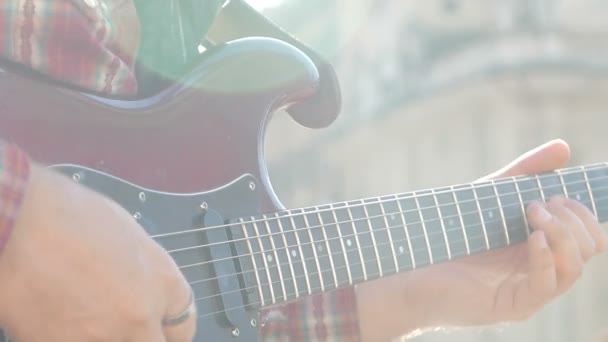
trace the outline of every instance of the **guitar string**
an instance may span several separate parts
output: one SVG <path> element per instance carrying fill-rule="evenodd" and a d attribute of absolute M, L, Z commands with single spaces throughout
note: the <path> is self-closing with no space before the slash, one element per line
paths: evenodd
<path fill-rule="evenodd" d="M 345 261 L 345 265 L 333 268 L 329 268 L 306 273 L 287 278 L 283 278 L 277 281 L 263 282 L 259 285 L 254 285 L 225 292 L 209 296 L 195 298 L 195 302 L 220 296 L 223 294 L 228 294 L 242 291 L 246 291 L 267 285 L 270 286 L 273 284 L 281 283 L 283 289 L 286 280 L 294 280 L 307 277 L 310 278 L 311 275 L 319 275 L 334 270 L 338 270 L 352 266 L 365 264 L 379 260 L 381 261 L 389 258 L 393 258 L 393 255 L 388 255 L 377 258 L 373 260 L 357 260 L 354 262 L 346 264 L 346 257 L 341 255 L 345 255 L 354 250 L 327 254 L 327 258 L 333 258 L 333 256 L 340 255 Z M 429 249 L 425 247 L 414 249 L 411 253 L 409 250 L 400 254 L 411 260 L 413 253 L 414 255 L 414 260 L 416 260 L 415 256 L 421 252 L 429 257 L 426 265 L 430 265 L 438 263 L 437 260 L 433 260 L 433 263 L 430 262 Z M 238 272 L 233 274 L 220 277 L 195 280 L 188 283 L 191 285 L 202 284 L 202 283 L 215 280 L 221 278 L 266 270 L 266 268 L 259 268 L 246 271 Z M 486 248 L 482 248 L 477 250 L 468 250 L 471 254 L 463 253 L 464 256 L 472 254 L 483 251 L 489 251 L 495 247 L 490 246 L 490 249 Z M 289 263 L 285 263 L 279 264 L 275 263 L 267 269 L 289 266 Z M 301 259 L 294 262 L 299 262 L 303 264 L 308 261 L 315 260 L 314 256 L 309 258 Z M 483 238 L 484 234 L 481 234 L 468 238 L 468 240 L 473 239 Z M 376 245 L 378 247 L 391 244 L 390 240 Z M 488 235 L 500 235 L 503 233 L 499 231 L 489 232 Z M 360 248 L 362 251 L 367 249 L 374 248 L 374 245 L 369 245 Z M 453 240 L 452 243 L 464 242 L 466 239 L 460 239 L 458 240 Z M 448 257 L 447 259 L 442 260 L 439 262 L 452 261 Z M 410 270 L 416 269 L 411 263 L 407 265 L 412 267 Z M 397 240 L 396 242 L 402 242 L 407 240 L 405 238 L 401 240 Z M 511 245 L 506 245 L 499 248 L 508 247 Z M 393 271 L 393 265 L 391 265 L 391 269 L 388 271 Z M 330 286 L 335 286 L 336 284 L 331 283 Z M 319 283 L 321 282 L 321 278 L 319 277 Z M 323 286 L 327 286 L 325 282 Z M 515 231 L 511 229 L 510 232 Z M 262 278 L 268 278 L 267 276 Z"/>
<path fill-rule="evenodd" d="M 479 202 L 484 199 L 472 199 L 474 200 L 460 202 L 460 204 L 452 203 L 441 205 L 422 207 L 419 209 L 399 211 L 361 218 L 334 222 L 329 222 L 319 225 L 297 228 L 287 231 L 295 233 L 296 231 L 321 230 L 328 226 L 335 225 L 352 225 L 358 222 L 389 218 L 393 215 L 403 216 L 406 214 L 432 209 L 440 214 L 442 207 L 462 205 L 463 203 Z M 406 225 L 424 224 L 439 221 L 439 222 L 451 219 L 459 219 L 466 215 L 477 215 L 484 211 L 486 212 L 498 210 L 504 211 L 504 209 L 515 207 L 518 209 L 523 205 L 520 203 L 515 203 L 502 206 L 486 208 L 458 214 L 454 215 L 439 216 L 431 219 L 425 219 L 417 221 L 405 222 Z M 273 238 L 279 235 L 284 236 L 286 232 L 278 232 L 276 233 L 262 234 L 255 236 L 208 244 L 198 245 L 167 251 L 171 254 L 227 244 L 241 242 L 252 241 L 257 244 L 256 240 L 264 238 Z M 227 260 L 244 256 L 250 256 L 265 252 L 257 252 L 249 254 L 241 254 L 213 261 L 220 261 Z M 212 261 L 206 261 L 180 266 L 184 268 L 198 266 L 206 264 Z M 568 193 L 569 197 L 576 194 L 580 195 L 583 194 L 588 195 L 588 191 L 585 190 L 577 193 Z M 357 234 L 328 239 L 328 241 L 346 237 L 355 237 Z M 461 230 L 460 228 L 449 228 L 446 232 Z M 608 187 L 597 187 L 595 190 L 598 191 Z M 235 223 L 234 226 L 240 226 L 244 227 L 244 225 Z M 497 199 L 492 196 L 485 199 Z M 541 193 L 538 189 L 532 190 Z M 374 229 L 374 232 L 383 231 Z M 480 223 L 476 227 L 484 225 Z M 272 223 L 277 221 L 269 220 Z M 272 253 L 275 249 L 270 250 Z M 546 192 L 547 188 L 542 193 Z"/>
<path fill-rule="evenodd" d="M 450 194 L 459 187 L 465 190 L 473 190 L 481 188 L 482 186 L 505 185 L 515 184 L 519 181 L 535 181 L 537 177 L 541 181 L 547 178 L 554 177 L 574 175 L 582 174 L 585 178 L 587 172 L 601 170 L 608 167 L 608 163 L 600 163 L 584 166 L 580 166 L 558 170 L 554 172 L 536 175 L 523 175 L 510 177 L 506 177 L 494 180 L 487 180 L 476 182 L 453 185 L 448 187 L 444 190 L 435 191 L 435 195 Z M 333 203 L 334 206 L 342 204 L 345 206 L 338 208 L 354 208 L 363 206 L 369 204 L 381 203 L 376 201 L 383 197 L 389 197 L 393 198 L 401 195 L 400 199 L 407 199 L 416 198 L 430 194 L 422 192 L 432 191 L 429 189 L 425 189 L 416 191 L 399 194 L 393 194 L 341 202 Z M 212 229 L 225 228 L 234 224 L 225 224 L 216 226 L 182 230 L 175 232 L 152 235 L 151 238 L 160 238 L 203 231 Z M 317 212 L 319 205 L 283 211 L 303 211 L 300 213 L 284 217 L 297 217 L 306 214 L 304 210 L 311 210 Z M 255 219 L 251 221 L 243 221 L 244 224 L 265 222 L 268 219 Z M 579 183 L 587 183 L 587 179 L 583 179 Z M 318 212 L 331 211 L 332 209 L 320 210 Z M 596 179 L 603 179 L 607 176 L 603 175 Z M 518 191 L 502 195 L 516 194 Z M 361 202 L 355 205 L 348 202 Z M 364 201 L 375 201 L 377 202 L 366 202 Z M 445 188 L 440 186 L 438 189 Z"/>
<path fill-rule="evenodd" d="M 243 271 L 228 275 L 212 278 L 202 279 L 196 280 L 191 282 L 191 284 L 202 283 L 202 282 L 211 281 L 221 278 L 254 272 L 265 271 L 266 269 L 270 270 L 274 267 L 278 268 L 288 266 L 290 263 L 285 263 L 281 264 L 277 259 L 277 263 L 275 263 L 271 266 L 267 268 L 264 267 L 245 271 Z M 469 240 L 477 238 L 482 238 L 487 235 L 502 235 L 505 230 L 509 233 L 510 232 L 514 232 L 516 230 L 505 227 L 505 229 L 491 232 L 485 232 L 485 234 L 481 234 L 476 236 L 469 237 L 468 236 L 466 240 Z M 406 239 L 400 239 L 402 240 L 389 241 L 376 245 L 376 247 L 383 245 L 389 245 L 398 242 L 408 241 L 407 237 Z M 330 253 L 326 255 L 328 258 L 332 258 L 337 255 L 343 255 L 348 252 L 344 249 L 342 252 Z M 400 228 L 404 225 L 399 225 L 395 226 L 386 227 L 378 230 L 387 230 L 398 227 Z M 315 259 L 314 257 L 301 259 L 297 261 L 304 263 L 307 261 Z M 428 255 L 428 248 L 424 249 L 413 250 L 414 255 L 418 252 L 423 251 L 427 251 Z M 309 273 L 312 274 L 316 274 L 328 271 L 331 271 L 331 268 L 326 270 L 322 270 L 319 272 Z M 513 217 L 505 217 L 505 220 L 515 218 L 521 219 L 521 216 L 517 216 Z M 453 240 L 451 244 L 458 242 L 465 241 L 465 238 L 461 240 Z M 374 245 L 362 247 L 361 250 L 368 248 L 374 248 Z M 443 230 L 434 234 L 435 235 L 443 235 Z M 482 226 L 480 223 L 476 225 L 472 225 L 469 227 L 478 227 Z M 458 228 L 453 230 L 455 231 L 462 232 L 462 228 Z M 492 223 L 501 221 L 503 220 L 496 220 L 492 221 L 487 222 Z M 368 233 L 370 232 L 356 233 L 355 235 L 359 235 Z M 407 256 L 408 254 L 412 258 L 412 253 L 408 250 Z M 370 260 L 366 261 L 363 261 L 363 263 L 369 262 L 373 262 L 375 260 Z M 420 238 L 426 236 L 422 234 L 417 237 Z M 271 283 L 263 283 L 260 285 L 268 285 Z M 304 245 L 313 244 L 311 243 L 305 243 Z M 381 260 L 386 257 L 382 258 L 378 258 Z M 253 253 L 256 254 L 262 254 L 260 253 Z M 410 242 L 412 239 L 410 236 Z M 361 264 L 360 262 L 355 264 Z M 286 278 L 289 279 L 294 279 L 292 278 Z M 432 235 L 428 235 L 429 237 Z M 415 262 L 415 256 L 414 259 Z"/>
<path fill-rule="evenodd" d="M 260 304 L 263 306 L 275 305 L 280 303 L 264 303 L 260 300 L 261 301 L 254 302 L 247 305 L 242 305 L 212 312 L 200 315 L 196 318 L 204 318 L 208 316 L 229 311 L 238 309 L 245 308 L 250 305 L 256 305 Z M 221 295 L 222 294 L 219 294 L 195 299 L 197 301 L 199 301 Z M 482 252 L 486 250 L 486 248 L 482 248 L 477 250 L 472 250 L 470 255 Z M 353 283 L 365 281 L 365 276 L 362 278 L 353 279 Z M 456 258 L 467 256 L 469 255 L 465 253 L 461 253 L 455 254 Z M 317 286 L 311 289 L 311 295 L 313 295 L 312 290 L 317 291 L 321 289 L 321 286 Z M 381 274 L 378 272 L 371 275 L 372 279 L 373 277 L 377 277 Z M 228 293 L 242 291 L 240 290 L 226 292 Z M 305 277 L 307 275 L 300 275 L 295 278 L 301 277 Z M 391 256 L 385 256 L 384 259 L 393 257 Z M 361 263 L 355 263 L 354 265 L 361 265 Z M 343 268 L 350 266 L 348 265 L 340 267 Z M 608 206 L 602 206 L 603 210 Z M 445 262 L 450 260 L 444 260 L 440 262 Z M 335 289 L 329 289 L 325 291 L 330 291 Z M 426 265 L 425 267 L 432 266 L 430 265 Z M 267 283 L 263 285 L 271 285 Z M 496 234 L 500 234 L 497 231 Z M 370 279 L 370 276 L 366 277 Z M 285 298 L 280 296 L 279 298 Z M 277 297 L 275 295 L 275 300 Z M 297 298 L 292 299 L 296 300 Z M 255 288 L 256 286 L 252 287 Z"/>
<path fill-rule="evenodd" d="M 455 194 L 455 186 L 449 190 L 420 194 L 421 191 L 414 192 L 412 196 L 399 198 L 398 195 L 388 195 L 356 201 L 361 203 L 354 205 L 348 205 L 347 202 L 340 202 L 329 205 L 329 209 L 320 209 L 318 207 L 308 207 L 314 211 L 304 212 L 307 208 L 291 209 L 287 209 L 273 213 L 271 219 L 264 214 L 262 219 L 255 219 L 251 216 L 252 220 L 248 221 L 236 222 L 209 227 L 201 227 L 169 233 L 150 235 L 153 239 L 173 237 L 186 234 L 204 232 L 216 229 L 223 229 L 237 225 L 255 224 L 259 223 L 274 222 L 278 218 L 300 218 L 312 214 L 320 214 L 326 212 L 332 212 L 338 209 L 351 209 L 374 204 L 379 204 L 381 205 L 395 201 L 407 200 L 423 198 L 423 196 L 435 196 L 445 194 Z M 536 188 L 499 194 L 499 196 L 493 195 L 482 198 L 473 199 L 460 202 L 460 204 L 464 204 L 486 199 L 492 199 L 506 196 L 517 195 L 523 195 L 530 192 L 537 192 L 557 188 L 562 189 L 569 186 L 591 183 L 591 181 L 600 181 L 605 180 L 608 176 L 604 175 L 598 177 L 572 182 L 568 184 L 562 183 L 548 186 L 542 189 Z M 513 183 L 505 183 L 492 185 L 489 183 L 458 190 L 471 190 L 475 195 L 475 190 L 479 190 L 483 187 L 491 187 L 494 192 L 494 186 L 503 185 L 516 185 Z M 430 209 L 452 204 L 448 204 L 423 207 L 419 209 Z M 418 212 L 417 208 L 403 213 L 414 212 Z M 524 180 L 535 182 L 534 178 Z M 290 213 L 286 215 L 278 216 L 281 213 Z M 346 206 L 336 206 L 343 203 Z M 556 173 L 553 177 L 559 177 Z M 244 237 L 241 241 L 247 240 Z M 233 240 L 233 242 L 238 242 L 238 240 Z M 368 202 L 363 202 L 367 200 L 371 200 Z M 383 200 L 382 197 L 387 198 Z"/>
<path fill-rule="evenodd" d="M 463 212 L 462 215 L 455 215 L 422 220 L 403 223 L 402 212 L 396 212 L 371 217 L 379 219 L 389 218 L 392 216 L 399 216 L 402 224 L 394 226 L 374 228 L 370 232 L 369 228 L 365 228 L 365 231 L 360 232 L 351 225 L 357 221 L 367 221 L 367 219 L 362 219 L 341 221 L 337 223 L 326 223 L 325 225 L 297 228 L 287 232 L 262 235 L 259 237 L 250 237 L 242 240 L 248 240 L 259 247 L 258 239 L 265 237 L 272 237 L 278 235 L 288 235 L 284 233 L 291 233 L 295 236 L 299 232 L 303 232 L 314 229 L 325 229 L 326 226 L 339 225 L 349 225 L 354 232 L 353 234 L 337 236 L 331 238 L 302 243 L 297 245 L 274 248 L 269 248 L 268 250 L 241 254 L 211 261 L 207 261 L 190 264 L 181 265 L 179 269 L 184 269 L 199 266 L 203 266 L 210 263 L 215 262 L 231 260 L 242 257 L 250 257 L 296 247 L 328 242 L 349 238 L 355 238 L 362 235 L 388 231 L 394 229 L 402 228 L 414 225 L 426 226 L 428 223 L 445 221 L 446 219 L 459 218 L 468 215 L 476 215 L 475 219 L 480 221 L 478 224 L 468 225 L 464 228 L 483 228 L 485 225 L 499 222 L 503 223 L 499 214 L 497 219 L 485 220 L 481 224 L 481 218 L 478 217 L 480 212 L 478 211 Z M 419 235 L 410 236 L 410 240 L 444 234 L 444 230 L 442 228 L 440 231 L 423 233 Z M 459 234 L 463 229 L 460 223 L 458 227 L 449 227 L 445 229 L 446 233 L 458 232 Z M 188 250 L 189 251 L 210 247 L 207 245 L 197 245 Z M 517 218 L 523 220 L 523 216 L 508 216 L 504 220 Z M 232 240 L 219 243 L 213 244 L 215 246 L 240 240 Z M 516 206 L 519 210 L 520 205 L 507 205 L 502 208 Z M 584 202 L 591 203 L 589 200 Z M 500 231 L 504 233 L 504 229 Z"/>

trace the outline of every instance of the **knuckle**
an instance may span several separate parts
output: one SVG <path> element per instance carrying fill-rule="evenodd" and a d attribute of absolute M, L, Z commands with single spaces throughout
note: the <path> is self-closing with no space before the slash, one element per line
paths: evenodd
<path fill-rule="evenodd" d="M 539 271 L 544 272 L 549 272 L 554 271 L 555 267 L 555 263 L 554 263 L 552 258 L 551 255 L 547 255 L 547 256 L 542 258 L 538 263 L 538 267 Z"/>
<path fill-rule="evenodd" d="M 573 281 L 581 277 L 582 273 L 582 261 L 579 260 L 578 262 L 574 262 L 566 264 L 566 267 L 564 267 L 563 274 L 564 278 Z"/>

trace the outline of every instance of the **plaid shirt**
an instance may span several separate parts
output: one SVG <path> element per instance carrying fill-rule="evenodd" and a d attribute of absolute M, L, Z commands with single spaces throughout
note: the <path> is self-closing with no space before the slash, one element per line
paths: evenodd
<path fill-rule="evenodd" d="M 23 151 L 15 145 L 4 143 L 0 143 L 0 239 L 0 253 L 2 252 L 13 228 L 16 218 L 18 210 L 21 205 L 29 176 L 29 160 Z"/>
<path fill-rule="evenodd" d="M 139 23 L 132 0 L 1 0 L 0 5 L 0 56 L 28 66 L 42 73 L 98 92 L 115 95 L 133 95 L 137 90 L 133 65 L 139 41 Z M 304 298 L 296 302 L 264 309 L 260 314 L 260 338 L 264 341 L 355 341 L 359 340 L 355 295 L 352 287 Z M 19 149 L 10 145 L 1 145 L 0 154 L 0 249 L 9 236 L 24 190 L 28 174 L 27 159 Z"/>
<path fill-rule="evenodd" d="M 128 0 L 41 0 L 1 0 L 0 5 L 0 55 L 14 62 L 21 63 L 49 76 L 108 95 L 133 95 L 137 89 L 133 67 L 134 57 L 138 47 L 139 35 L 139 27 L 133 2 Z"/>

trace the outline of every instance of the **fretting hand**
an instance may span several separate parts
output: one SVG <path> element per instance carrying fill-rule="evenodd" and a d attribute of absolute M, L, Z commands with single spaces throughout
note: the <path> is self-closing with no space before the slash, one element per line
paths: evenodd
<path fill-rule="evenodd" d="M 435 265 L 392 277 L 360 285 L 357 290 L 361 327 L 365 340 L 382 341 L 409 333 L 416 329 L 446 326 L 476 326 L 527 319 L 547 304 L 570 289 L 579 278 L 586 263 L 595 255 L 605 250 L 608 245 L 608 235 L 601 227 L 592 213 L 580 203 L 560 196 L 548 199 L 546 203 L 535 203 L 527 206 L 527 218 L 533 230 L 527 242 L 506 248 Z M 564 167 L 568 161 L 570 152 L 567 144 L 560 140 L 550 142 L 521 156 L 509 165 L 484 179 L 488 179 L 544 172 Z"/>

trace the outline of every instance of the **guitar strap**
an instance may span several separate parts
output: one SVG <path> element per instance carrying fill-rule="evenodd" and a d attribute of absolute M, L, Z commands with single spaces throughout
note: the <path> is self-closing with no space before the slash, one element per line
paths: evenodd
<path fill-rule="evenodd" d="M 299 117 L 301 123 L 309 127 L 324 127 L 336 119 L 341 109 L 341 92 L 338 77 L 331 63 L 309 46 L 296 38 L 292 35 L 255 9 L 244 0 L 227 0 L 218 12 L 204 39 L 207 43 L 215 44 L 246 37 L 266 37 L 281 40 L 297 48 L 309 57 L 318 69 L 320 80 L 316 94 L 305 103 L 290 110 L 291 114 Z"/>
<path fill-rule="evenodd" d="M 220 43 L 244 37 L 266 37 L 278 39 L 286 42 L 304 52 L 317 66 L 323 64 L 327 63 L 315 50 L 301 41 L 247 3 L 246 0 L 227 0 L 219 10 L 211 25 L 209 26 L 205 40 L 212 44 Z"/>

